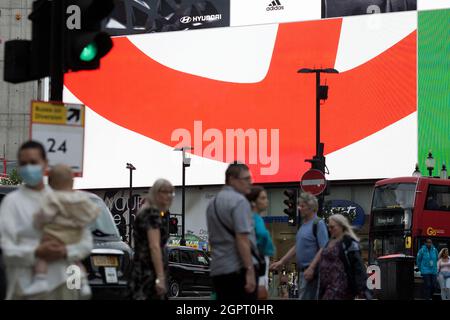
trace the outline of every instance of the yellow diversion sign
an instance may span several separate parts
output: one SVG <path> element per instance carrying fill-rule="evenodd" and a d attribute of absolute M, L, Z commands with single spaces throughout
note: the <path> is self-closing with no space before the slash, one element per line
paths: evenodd
<path fill-rule="evenodd" d="M 60 163 L 64 163 L 72 168 L 76 176 L 82 176 L 83 172 L 84 140 L 85 112 L 85 105 L 52 102 L 32 101 L 30 119 L 30 138 L 43 144 L 47 153 L 50 166 Z"/>
<path fill-rule="evenodd" d="M 33 101 L 31 110 L 32 122 L 35 123 L 47 124 L 60 125 L 76 125 L 83 126 L 84 122 L 84 108 L 74 105 L 68 105 L 37 101 Z"/>

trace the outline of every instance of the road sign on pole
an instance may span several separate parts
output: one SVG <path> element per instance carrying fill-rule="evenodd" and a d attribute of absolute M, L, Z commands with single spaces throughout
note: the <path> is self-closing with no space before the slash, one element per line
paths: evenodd
<path fill-rule="evenodd" d="M 50 167 L 57 164 L 65 164 L 72 168 L 75 175 L 81 177 L 83 172 L 84 137 L 85 117 L 85 106 L 76 104 L 68 104 L 48 102 L 33 101 L 31 105 L 31 115 L 30 138 L 43 144 L 46 150 Z"/>
<path fill-rule="evenodd" d="M 301 189 L 305 192 L 308 192 L 316 196 L 322 193 L 326 188 L 326 179 L 323 173 L 319 170 L 313 169 L 311 169 L 304 173 L 302 177 L 300 184 Z"/>

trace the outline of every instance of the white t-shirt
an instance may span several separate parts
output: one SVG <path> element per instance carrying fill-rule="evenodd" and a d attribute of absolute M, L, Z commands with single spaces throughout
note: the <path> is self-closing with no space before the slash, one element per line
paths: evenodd
<path fill-rule="evenodd" d="M 40 191 L 35 191 L 22 185 L 19 189 L 7 195 L 3 200 L 0 207 L 0 244 L 3 251 L 3 257 L 6 268 L 6 273 L 8 281 L 7 295 L 6 299 L 10 299 L 14 296 L 21 296 L 24 288 L 27 288 L 31 284 L 34 266 L 36 262 L 35 251 L 39 244 L 41 239 L 42 233 L 34 228 L 33 223 L 33 216 L 40 210 L 43 198 L 47 194 L 52 191 L 50 187 L 46 187 Z M 66 271 L 68 266 L 83 259 L 90 254 L 93 246 L 92 236 L 89 230 L 86 228 L 83 233 L 82 239 L 79 243 L 67 246 L 67 259 L 54 262 L 48 264 L 48 280 L 49 290 L 53 290 L 67 281 L 67 276 Z"/>
<path fill-rule="evenodd" d="M 444 261 L 441 257 L 438 262 L 438 268 L 439 272 L 450 272 L 450 260 L 448 257 L 446 261 Z"/>

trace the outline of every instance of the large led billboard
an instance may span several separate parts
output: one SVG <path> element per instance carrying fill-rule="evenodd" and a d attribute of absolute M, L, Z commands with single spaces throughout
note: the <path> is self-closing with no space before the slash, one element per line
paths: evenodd
<path fill-rule="evenodd" d="M 389 177 L 410 174 L 417 157 L 416 47 L 417 11 L 390 14 L 357 16 L 314 21 L 135 35 L 114 38 L 114 47 L 98 71 L 74 73 L 67 76 L 65 101 L 84 103 L 88 108 L 86 117 L 84 177 L 76 182 L 79 188 L 127 187 L 129 174 L 124 165 L 129 161 L 137 168 L 133 180 L 135 186 L 149 186 L 160 176 L 181 185 L 181 153 L 172 150 L 177 146 L 194 146 L 192 164 L 187 170 L 187 183 L 191 185 L 223 184 L 226 163 L 236 159 L 249 164 L 255 181 L 262 183 L 298 181 L 310 164 L 304 162 L 315 154 L 315 75 L 296 73 L 299 68 L 336 68 L 340 74 L 322 74 L 322 83 L 329 86 L 328 99 L 321 104 L 321 141 L 325 143 L 329 179 L 353 179 Z"/>
<path fill-rule="evenodd" d="M 445 164 L 448 170 L 450 162 L 450 9 L 445 10 L 432 10 L 419 13 L 418 56 L 418 91 L 419 95 L 418 99 L 419 139 L 419 152 L 418 156 L 422 172 L 426 173 L 425 159 L 431 149 L 433 157 L 436 159 L 436 168 L 433 175 L 439 175 L 442 165 Z"/>

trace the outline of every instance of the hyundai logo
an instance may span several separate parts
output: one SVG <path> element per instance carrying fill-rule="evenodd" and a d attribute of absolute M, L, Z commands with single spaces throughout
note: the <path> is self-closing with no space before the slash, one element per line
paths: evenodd
<path fill-rule="evenodd" d="M 184 17 L 180 18 L 180 22 L 184 24 L 187 24 L 191 22 L 192 20 L 193 19 L 189 16 L 182 16 Z"/>

